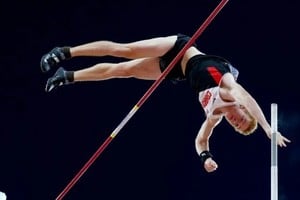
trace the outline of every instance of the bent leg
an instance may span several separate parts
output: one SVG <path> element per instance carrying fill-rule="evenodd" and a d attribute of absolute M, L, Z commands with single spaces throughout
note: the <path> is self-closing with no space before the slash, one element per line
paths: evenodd
<path fill-rule="evenodd" d="M 74 82 L 83 81 L 98 81 L 110 79 L 115 78 L 134 78 L 148 80 L 156 80 L 161 74 L 159 66 L 159 58 L 153 57 L 148 58 L 142 58 L 114 64 L 115 63 L 103 63 L 97 64 L 91 67 L 80 70 L 74 72 Z"/>

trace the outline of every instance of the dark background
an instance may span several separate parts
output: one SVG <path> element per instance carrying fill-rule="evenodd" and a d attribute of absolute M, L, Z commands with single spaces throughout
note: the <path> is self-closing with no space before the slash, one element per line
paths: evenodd
<path fill-rule="evenodd" d="M 159 36 L 171 35 L 181 32 L 192 36 L 219 2 L 210 0 L 160 1 L 156 0 L 130 1 L 103 0 L 99 1 L 86 0 L 84 1 L 1 1 L 0 6 L 1 34 L 0 75 L 0 112 L 1 118 L 0 133 L 0 190 L 8 194 L 8 200 L 42 200 L 55 199 L 58 195 L 104 141 L 119 124 L 147 90 L 153 82 L 132 79 L 82 83 L 60 88 L 50 93 L 44 93 L 45 82 L 54 72 L 42 74 L 39 67 L 40 57 L 54 47 L 67 45 L 72 46 L 97 40 L 112 40 L 122 42 L 127 42 Z M 194 139 L 205 117 L 196 96 L 184 81 L 176 85 L 163 81 L 107 148 L 68 193 L 65 199 L 110 200 L 124 199 L 137 200 L 215 200 L 219 199 L 242 200 L 263 200 L 270 199 L 270 142 L 260 127 L 253 135 L 245 137 L 235 133 L 227 123 L 220 124 L 211 138 L 210 147 L 220 167 L 217 171 L 209 174 L 204 172 L 194 147 Z M 299 130 L 299 81 L 298 77 L 299 59 L 299 1 L 243 0 L 245 1 L 229 1 L 215 19 L 197 40 L 198 45 L 203 52 L 223 56 L 230 60 L 240 71 L 239 82 L 256 98 L 270 122 L 270 103 L 278 103 L 278 129 L 293 142 L 286 148 L 278 150 L 279 200 L 299 200 L 299 169 L 300 165 Z M 121 60 L 107 57 L 101 58 L 76 58 L 63 64 L 66 69 L 79 69 L 100 62 L 116 62 Z"/>

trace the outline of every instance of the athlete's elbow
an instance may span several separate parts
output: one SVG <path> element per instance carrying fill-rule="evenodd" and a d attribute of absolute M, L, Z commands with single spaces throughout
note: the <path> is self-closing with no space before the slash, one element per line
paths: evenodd
<path fill-rule="evenodd" d="M 198 134 L 196 138 L 195 139 L 195 145 L 198 146 L 203 146 L 207 145 L 209 139 L 208 136 L 202 134 Z"/>

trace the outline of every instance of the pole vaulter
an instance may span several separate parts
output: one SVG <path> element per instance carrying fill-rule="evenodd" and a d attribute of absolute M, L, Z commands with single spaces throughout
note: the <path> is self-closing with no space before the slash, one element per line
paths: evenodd
<path fill-rule="evenodd" d="M 153 92 L 159 85 L 166 76 L 172 69 L 174 66 L 183 55 L 187 49 L 191 46 L 207 27 L 216 16 L 222 9 L 229 0 L 222 0 L 203 23 L 186 44 L 172 61 L 168 66 L 162 73 L 161 75 L 151 86 L 121 122 L 104 142 L 97 150 L 81 169 L 74 177 L 64 189 L 57 197 L 56 200 L 60 200 L 64 198 L 64 197 L 77 182 L 81 177 L 88 169 L 100 155 L 117 135 L 120 131 L 126 124 L 149 97 Z"/>

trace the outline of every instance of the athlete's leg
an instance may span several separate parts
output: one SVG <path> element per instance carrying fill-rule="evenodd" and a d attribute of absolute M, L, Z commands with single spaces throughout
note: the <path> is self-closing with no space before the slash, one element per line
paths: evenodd
<path fill-rule="evenodd" d="M 105 80 L 113 78 L 135 78 L 147 80 L 156 80 L 161 74 L 159 66 L 159 58 L 153 57 L 147 58 L 141 58 L 119 63 L 113 64 L 115 63 L 103 63 L 97 64 L 91 67 L 80 70 L 74 72 L 74 81 L 96 81 Z"/>
<path fill-rule="evenodd" d="M 48 92 L 57 87 L 63 85 L 68 84 L 72 82 L 89 81 L 98 81 L 110 79 L 115 78 L 135 78 L 147 80 L 156 80 L 161 74 L 159 63 L 159 58 L 155 57 L 151 57 L 147 58 L 142 58 L 114 64 L 115 63 L 103 63 L 97 64 L 88 68 L 72 72 L 73 71 L 65 71 L 62 67 L 57 70 L 53 77 L 49 78 L 46 85 L 46 91 Z"/>
<path fill-rule="evenodd" d="M 168 36 L 166 37 L 160 37 L 149 39 L 128 43 L 119 43 L 111 41 L 98 41 L 85 44 L 77 46 L 71 48 L 70 51 L 72 57 L 79 56 L 110 56 L 121 57 L 125 58 L 132 59 L 147 57 L 156 57 L 164 55 L 168 50 L 174 46 L 177 36 Z"/>
<path fill-rule="evenodd" d="M 173 47 L 176 41 L 177 37 L 176 35 L 174 36 L 160 37 L 149 39 L 128 43 L 119 43 L 111 41 L 97 41 L 76 46 L 72 47 L 57 47 L 53 49 L 42 57 L 40 65 L 43 72 L 46 72 L 55 67 L 62 61 L 78 56 L 110 56 L 121 57 L 130 59 L 134 59 L 146 57 L 158 57 L 164 55 L 169 49 Z"/>

